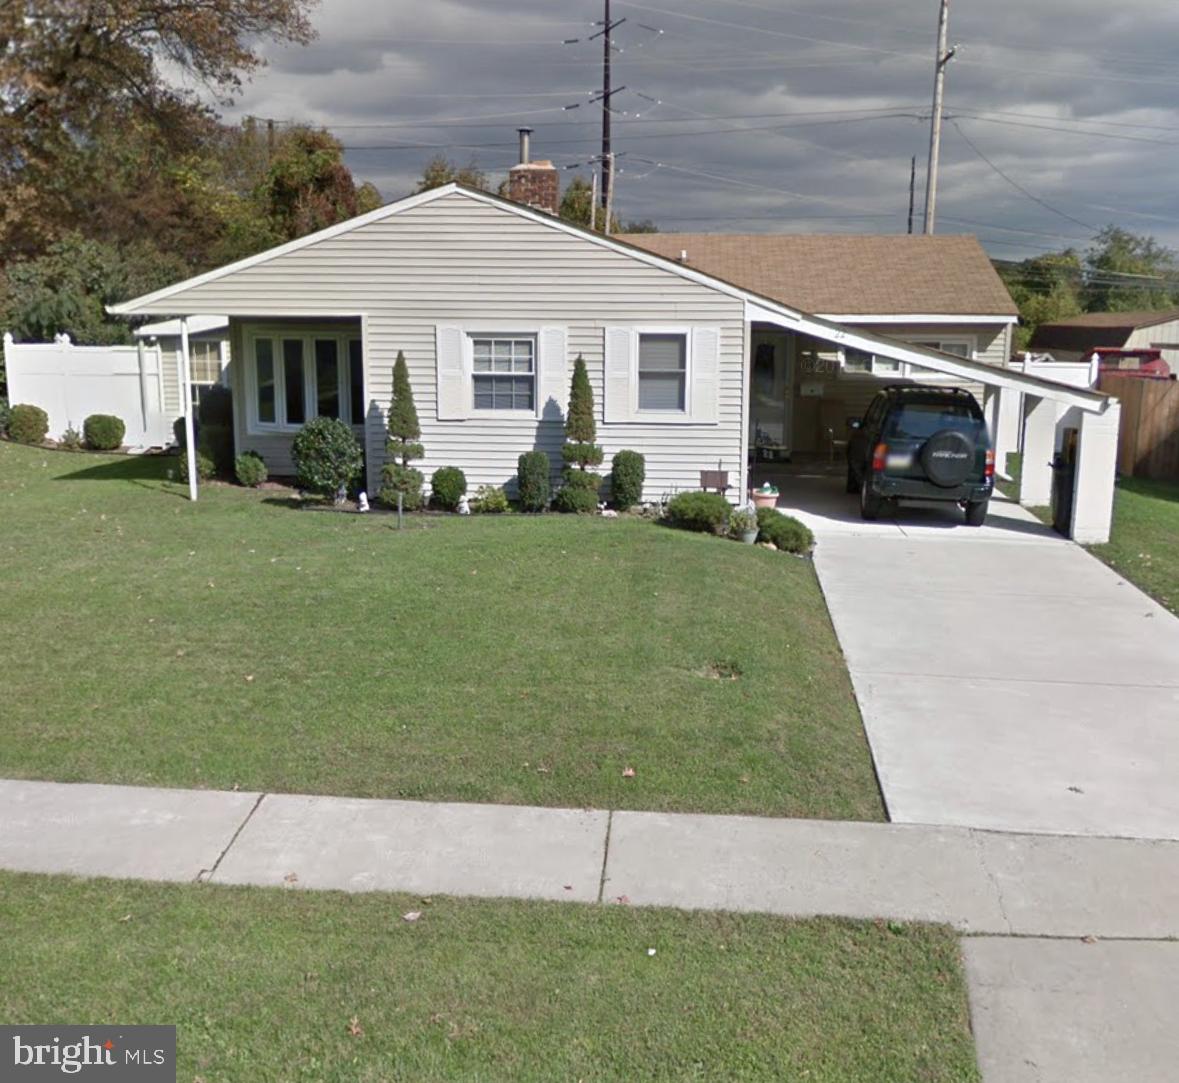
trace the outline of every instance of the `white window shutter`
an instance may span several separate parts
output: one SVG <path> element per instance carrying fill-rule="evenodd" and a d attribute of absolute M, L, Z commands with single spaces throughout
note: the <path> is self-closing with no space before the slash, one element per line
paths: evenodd
<path fill-rule="evenodd" d="M 633 420 L 635 366 L 634 360 L 635 336 L 631 328 L 612 326 L 605 329 L 604 419 L 607 423 Z"/>
<path fill-rule="evenodd" d="M 705 423 L 716 423 L 718 419 L 720 344 L 720 328 L 697 328 L 692 330 L 691 395 L 691 416 L 693 421 Z"/>
<path fill-rule="evenodd" d="M 451 325 L 436 325 L 436 399 L 438 420 L 461 420 L 467 418 L 471 394 L 465 358 L 465 335 L 462 327 Z"/>
<path fill-rule="evenodd" d="M 568 355 L 566 327 L 550 326 L 540 328 L 538 339 L 537 414 L 542 420 L 562 421 L 565 416 L 570 385 L 570 369 Z"/>

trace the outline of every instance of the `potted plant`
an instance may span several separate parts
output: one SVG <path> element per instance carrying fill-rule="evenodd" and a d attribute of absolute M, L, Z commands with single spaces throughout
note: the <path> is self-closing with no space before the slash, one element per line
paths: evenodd
<path fill-rule="evenodd" d="M 756 541 L 759 533 L 759 527 L 755 509 L 749 506 L 745 506 L 734 510 L 729 516 L 728 529 L 730 536 L 752 546 Z"/>
<path fill-rule="evenodd" d="M 755 508 L 775 508 L 779 497 L 779 490 L 768 481 L 758 488 L 750 490 L 750 494 Z"/>

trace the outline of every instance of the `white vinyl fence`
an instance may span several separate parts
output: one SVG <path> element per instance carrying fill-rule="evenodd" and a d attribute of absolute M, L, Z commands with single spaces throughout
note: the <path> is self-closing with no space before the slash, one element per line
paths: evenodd
<path fill-rule="evenodd" d="M 125 444 L 131 451 L 170 445 L 173 440 L 173 417 L 165 415 L 163 360 L 159 346 L 76 346 L 63 334 L 52 343 L 16 343 L 8 333 L 3 336 L 9 403 L 36 405 L 48 413 L 49 422 L 48 436 L 57 441 L 70 426 L 80 432 L 85 418 L 92 414 L 110 414 L 119 417 L 126 426 Z"/>
<path fill-rule="evenodd" d="M 1093 388 L 1097 386 L 1099 370 L 1097 361 L 1059 362 L 1043 357 L 1026 356 L 1008 362 L 1007 369 L 1036 376 L 1079 388 Z M 1005 459 L 1008 452 L 1022 451 L 1021 441 L 1023 433 L 1024 396 L 1005 391 L 1000 404 L 999 418 L 993 438 L 995 442 L 997 466 L 1001 471 L 1005 470 Z M 1079 426 L 1080 422 L 1076 409 L 1062 406 L 1057 410 L 1058 430 L 1058 448 L 1064 426 Z"/>

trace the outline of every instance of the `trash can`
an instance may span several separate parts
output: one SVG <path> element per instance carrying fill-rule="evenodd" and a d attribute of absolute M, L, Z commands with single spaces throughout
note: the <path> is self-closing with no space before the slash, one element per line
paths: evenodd
<path fill-rule="evenodd" d="M 1076 455 L 1077 429 L 1065 429 L 1063 448 L 1054 456 L 1052 464 L 1053 475 L 1051 499 L 1052 526 L 1059 533 L 1067 537 L 1070 535 L 1076 476 Z"/>

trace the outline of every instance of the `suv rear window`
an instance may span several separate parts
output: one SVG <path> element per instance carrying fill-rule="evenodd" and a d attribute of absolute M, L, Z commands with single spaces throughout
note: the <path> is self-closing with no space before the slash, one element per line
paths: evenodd
<path fill-rule="evenodd" d="M 906 402 L 900 404 L 890 415 L 884 435 L 890 437 L 925 439 L 944 429 L 951 429 L 973 435 L 977 433 L 981 420 L 968 402 Z"/>

